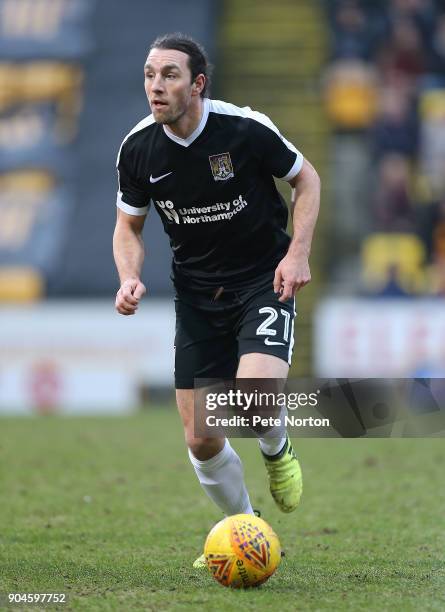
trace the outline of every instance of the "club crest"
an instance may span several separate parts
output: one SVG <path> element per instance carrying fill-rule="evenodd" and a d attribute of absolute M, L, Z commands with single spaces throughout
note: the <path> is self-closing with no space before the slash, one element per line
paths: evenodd
<path fill-rule="evenodd" d="M 234 172 L 229 152 L 220 154 L 209 156 L 209 160 L 213 176 L 215 181 L 224 181 L 230 178 L 234 177 Z"/>

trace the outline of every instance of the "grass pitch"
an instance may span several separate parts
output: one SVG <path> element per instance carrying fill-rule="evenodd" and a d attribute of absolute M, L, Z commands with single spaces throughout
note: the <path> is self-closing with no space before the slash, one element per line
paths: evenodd
<path fill-rule="evenodd" d="M 69 602 L 63 609 L 86 610 L 364 610 L 445 610 L 444 518 L 445 514 L 445 444 L 443 439 L 415 440 L 293 440 L 303 466 L 305 488 L 301 508 L 291 515 L 280 515 L 268 493 L 265 472 L 254 440 L 235 440 L 233 444 L 243 459 L 252 502 L 277 532 L 287 555 L 277 573 L 262 588 L 246 591 L 232 591 L 219 586 L 206 571 L 192 570 L 191 563 L 201 553 L 206 533 L 221 516 L 201 492 L 184 450 L 180 422 L 174 410 L 158 409 L 137 416 L 122 418 L 37 418 L 0 420 L 1 503 L 0 508 L 0 592 L 68 592 Z"/>

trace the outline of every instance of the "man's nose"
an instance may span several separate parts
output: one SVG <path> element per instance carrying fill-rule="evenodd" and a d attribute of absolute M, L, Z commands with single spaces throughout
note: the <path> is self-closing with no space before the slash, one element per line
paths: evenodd
<path fill-rule="evenodd" d="M 152 85 L 152 89 L 155 91 L 163 91 L 164 87 L 163 88 L 163 83 L 161 75 L 157 75 L 154 79 Z"/>

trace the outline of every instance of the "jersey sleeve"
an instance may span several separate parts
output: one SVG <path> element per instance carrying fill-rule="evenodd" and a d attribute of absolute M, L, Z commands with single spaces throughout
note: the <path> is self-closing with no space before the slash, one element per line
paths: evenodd
<path fill-rule="evenodd" d="M 132 159 L 131 150 L 124 141 L 120 149 L 117 159 L 118 188 L 116 205 L 124 212 L 131 215 L 141 216 L 147 214 L 149 210 L 151 201 L 147 182 L 147 186 L 137 179 L 134 172 L 134 162 Z"/>
<path fill-rule="evenodd" d="M 300 151 L 291 143 L 282 136 L 278 129 L 267 116 L 252 110 L 250 117 L 251 121 L 250 129 L 251 133 L 251 143 L 253 148 L 254 154 L 258 156 L 264 169 L 272 175 L 285 181 L 289 181 L 297 175 L 302 167 L 304 159 Z"/>

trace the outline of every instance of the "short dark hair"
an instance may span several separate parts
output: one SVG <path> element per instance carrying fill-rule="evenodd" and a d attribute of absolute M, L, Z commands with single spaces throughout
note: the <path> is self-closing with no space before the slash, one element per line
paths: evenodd
<path fill-rule="evenodd" d="M 208 61 L 205 49 L 198 43 L 190 37 L 181 33 L 177 32 L 176 33 L 166 34 L 160 36 L 155 39 L 150 46 L 149 53 L 153 48 L 178 50 L 188 55 L 188 66 L 191 72 L 192 82 L 199 74 L 203 74 L 206 78 L 204 87 L 201 93 L 201 97 L 205 97 L 209 92 L 212 67 Z"/>

